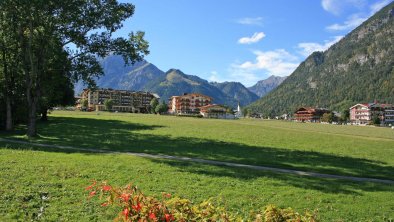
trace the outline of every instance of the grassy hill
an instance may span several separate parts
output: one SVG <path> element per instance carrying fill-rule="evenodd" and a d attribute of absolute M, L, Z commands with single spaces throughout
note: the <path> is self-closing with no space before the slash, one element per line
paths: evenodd
<path fill-rule="evenodd" d="M 303 106 L 324 107 L 339 111 L 347 109 L 353 104 L 377 100 L 381 102 L 394 103 L 394 7 L 394 3 L 391 3 L 373 16 L 337 43 L 332 46 L 325 52 L 316 52 L 311 55 L 277 88 L 261 99 L 250 105 L 251 109 L 257 112 L 261 112 L 267 115 L 275 115 L 294 112 L 297 108 Z"/>

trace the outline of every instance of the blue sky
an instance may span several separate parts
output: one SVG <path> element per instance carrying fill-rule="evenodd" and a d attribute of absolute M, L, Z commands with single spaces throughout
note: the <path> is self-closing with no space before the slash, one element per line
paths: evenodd
<path fill-rule="evenodd" d="M 150 54 L 145 59 L 164 71 L 174 68 L 180 69 L 185 73 L 199 76 L 210 81 L 239 81 L 248 87 L 271 75 L 288 76 L 312 51 L 323 51 L 333 44 L 384 6 L 393 1 L 391 0 L 247 0 L 124 0 L 120 2 L 130 2 L 137 7 L 134 16 L 125 22 L 122 30 L 118 31 L 117 35 L 125 36 L 132 31 L 145 31 L 146 37 L 150 44 Z"/>

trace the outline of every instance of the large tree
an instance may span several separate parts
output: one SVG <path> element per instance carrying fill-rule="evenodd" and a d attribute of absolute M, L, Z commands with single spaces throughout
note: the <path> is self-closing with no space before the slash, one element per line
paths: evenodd
<path fill-rule="evenodd" d="M 3 99 L 5 110 L 5 130 L 13 130 L 13 125 L 14 119 L 13 114 L 15 110 L 15 102 L 17 95 L 17 93 L 20 89 L 20 81 L 21 83 L 20 74 L 20 67 L 19 54 L 20 50 L 18 46 L 18 42 L 15 37 L 15 33 L 17 32 L 15 24 L 16 19 L 16 15 L 12 13 L 12 5 L 3 3 L 0 6 L 0 75 L 1 91 L 0 96 L 0 100 Z"/>
<path fill-rule="evenodd" d="M 126 3 L 119 3 L 115 0 L 70 0 L 66 1 L 48 0 L 1 0 L 0 9 L 14 16 L 14 20 L 2 20 L 2 22 L 11 23 L 15 31 L 8 34 L 11 38 L 17 40 L 18 52 L 25 84 L 28 109 L 28 128 L 27 133 L 28 137 L 37 135 L 36 126 L 37 109 L 43 92 L 43 85 L 49 84 L 46 77 L 53 71 L 52 59 L 62 53 L 67 54 L 64 58 L 70 65 L 67 76 L 74 81 L 82 80 L 89 85 L 94 85 L 94 77 L 104 74 L 98 62 L 98 58 L 113 54 L 121 55 L 127 63 L 133 63 L 142 59 L 144 55 L 148 54 L 148 44 L 144 39 L 144 32 L 130 33 L 127 39 L 123 38 L 113 38 L 113 33 L 122 28 L 122 22 L 134 14 L 134 5 Z M 65 72 L 62 68 L 59 72 Z"/>

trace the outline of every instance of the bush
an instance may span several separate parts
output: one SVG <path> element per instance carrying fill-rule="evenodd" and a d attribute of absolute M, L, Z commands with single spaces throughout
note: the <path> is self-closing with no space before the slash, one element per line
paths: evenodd
<path fill-rule="evenodd" d="M 117 220 L 121 220 L 129 222 L 134 221 L 161 221 L 165 222 L 176 221 L 184 222 L 189 221 L 234 221 L 277 222 L 288 222 L 292 221 L 305 222 L 316 222 L 317 218 L 315 213 L 306 212 L 305 215 L 301 215 L 290 208 L 282 209 L 272 205 L 267 206 L 264 211 L 259 211 L 250 215 L 249 218 L 242 218 L 228 212 L 222 207 L 215 206 L 210 200 L 205 201 L 199 204 L 194 204 L 189 200 L 176 197 L 172 198 L 170 194 L 163 193 L 161 200 L 150 196 L 146 196 L 135 186 L 131 184 L 123 188 L 117 188 L 109 185 L 105 182 L 98 184 L 95 182 L 86 188 L 89 193 L 89 198 L 99 196 L 100 200 L 105 200 L 101 204 L 102 207 L 113 205 L 118 206 L 120 211 Z"/>

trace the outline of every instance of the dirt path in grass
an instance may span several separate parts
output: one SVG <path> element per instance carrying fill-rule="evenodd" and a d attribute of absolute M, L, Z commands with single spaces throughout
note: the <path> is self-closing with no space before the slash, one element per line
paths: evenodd
<path fill-rule="evenodd" d="M 301 176 L 335 179 L 347 180 L 359 182 L 369 182 L 390 184 L 394 184 L 393 180 L 371 178 L 336 175 L 296 170 L 287 169 L 271 167 L 263 166 L 250 165 L 235 163 L 218 161 L 195 158 L 157 154 L 140 153 L 130 152 L 122 152 L 103 150 L 88 148 L 83 148 L 68 146 L 54 145 L 38 143 L 34 143 L 23 141 L 7 139 L 0 138 L 0 141 L 4 142 L 15 143 L 34 146 L 51 148 L 55 148 L 61 150 L 69 150 L 90 152 L 97 153 L 122 154 L 124 154 L 153 159 L 165 159 L 172 160 L 193 162 L 212 165 L 232 167 L 274 172 L 279 173 L 291 174 Z"/>

